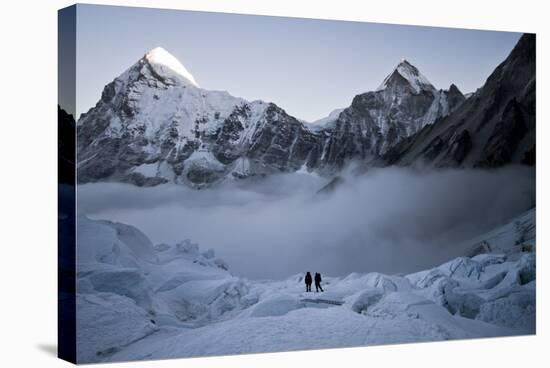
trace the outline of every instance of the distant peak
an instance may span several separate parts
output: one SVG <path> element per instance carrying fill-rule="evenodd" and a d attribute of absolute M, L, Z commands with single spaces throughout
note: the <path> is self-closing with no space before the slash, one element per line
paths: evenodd
<path fill-rule="evenodd" d="M 462 93 L 458 87 L 453 83 L 452 83 L 449 88 L 449 91 L 452 92 L 458 92 L 462 94 Z"/>
<path fill-rule="evenodd" d="M 194 86 L 199 87 L 192 74 L 181 64 L 179 60 L 170 53 L 161 47 L 156 47 L 145 54 L 144 58 L 149 64 L 155 68 L 155 71 L 161 75 L 166 76 L 171 73 L 178 76 Z"/>
<path fill-rule="evenodd" d="M 392 82 L 392 81 L 397 74 L 406 80 L 414 90 L 418 93 L 422 90 L 434 91 L 435 88 L 424 75 L 422 75 L 418 69 L 407 60 L 404 58 L 402 58 L 397 66 L 393 70 L 384 80 L 380 86 L 376 90 L 378 91 L 386 89 Z"/>

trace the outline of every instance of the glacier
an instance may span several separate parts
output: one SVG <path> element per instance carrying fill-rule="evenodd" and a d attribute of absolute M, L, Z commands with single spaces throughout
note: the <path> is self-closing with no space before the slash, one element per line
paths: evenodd
<path fill-rule="evenodd" d="M 352 273 L 343 277 L 323 276 L 324 293 L 305 293 L 302 273 L 279 280 L 252 280 L 233 274 L 225 261 L 217 257 L 214 249 L 203 250 L 189 238 L 170 244 L 155 244 L 136 227 L 116 222 L 91 219 L 83 215 L 78 215 L 77 280 L 77 351 L 79 363 L 86 363 L 314 349 L 531 334 L 536 332 L 536 259 L 535 208 L 496 228 L 456 247 L 464 254 L 439 266 L 410 274 Z"/>

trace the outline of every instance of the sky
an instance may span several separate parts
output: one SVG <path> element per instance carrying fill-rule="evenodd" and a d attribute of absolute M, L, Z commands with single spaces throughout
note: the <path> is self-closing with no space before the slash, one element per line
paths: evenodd
<path fill-rule="evenodd" d="M 380 24 L 372 23 L 261 16 L 91 5 L 77 5 L 76 90 L 76 112 L 77 116 L 94 106 L 100 98 L 103 87 L 140 59 L 150 49 L 161 46 L 175 56 L 191 73 L 202 88 L 213 90 L 225 90 L 233 95 L 250 100 L 260 99 L 275 103 L 294 116 L 310 122 L 325 117 L 335 109 L 349 106 L 355 95 L 376 89 L 403 57 L 414 65 L 438 88 L 446 89 L 454 82 L 463 93 L 474 91 L 481 86 L 497 65 L 504 60 L 520 37 L 519 33 Z"/>

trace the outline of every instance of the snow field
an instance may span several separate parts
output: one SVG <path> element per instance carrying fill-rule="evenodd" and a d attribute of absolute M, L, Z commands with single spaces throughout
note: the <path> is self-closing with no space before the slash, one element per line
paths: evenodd
<path fill-rule="evenodd" d="M 82 363 L 129 360 L 311 349 L 529 334 L 535 332 L 536 303 L 535 299 L 536 273 L 535 253 L 509 239 L 515 238 L 534 245 L 534 230 L 529 236 L 525 230 L 534 226 L 534 210 L 519 217 L 524 226 L 506 225 L 487 234 L 484 241 L 505 252 L 496 254 L 486 253 L 457 258 L 437 267 L 407 275 L 387 275 L 375 272 L 351 274 L 345 277 L 323 277 L 324 293 L 306 293 L 301 273 L 282 280 L 248 280 L 231 274 L 223 260 L 216 258 L 214 250 L 201 251 L 198 245 L 187 239 L 176 244 L 159 244 L 154 246 L 146 236 L 134 227 L 112 222 L 91 220 L 81 215 L 78 219 L 78 284 L 77 288 L 78 360 Z M 464 250 L 471 250 L 478 238 Z M 502 244 L 495 243 L 495 239 L 506 239 Z"/>

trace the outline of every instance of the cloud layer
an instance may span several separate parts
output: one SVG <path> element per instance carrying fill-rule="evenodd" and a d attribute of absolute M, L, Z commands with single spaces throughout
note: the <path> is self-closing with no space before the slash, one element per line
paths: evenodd
<path fill-rule="evenodd" d="M 226 260 L 234 274 L 260 279 L 285 277 L 308 270 L 331 275 L 346 275 L 352 272 L 378 271 L 388 273 L 410 272 L 438 264 L 461 254 L 460 244 L 504 222 L 535 205 L 535 179 L 533 170 L 519 167 L 510 167 L 494 171 L 458 170 L 423 172 L 392 168 L 374 170 L 359 178 L 349 176 L 333 192 L 320 195 L 316 191 L 326 184 L 326 179 L 304 174 L 280 175 L 261 180 L 228 183 L 217 188 L 199 191 L 176 185 L 166 185 L 150 188 L 141 188 L 124 184 L 104 183 L 82 185 L 78 187 L 78 211 L 94 218 L 108 219 L 134 225 L 147 234 L 155 243 L 166 242 L 170 243 L 189 238 L 199 243 L 202 249 L 213 248 L 219 256 Z"/>

